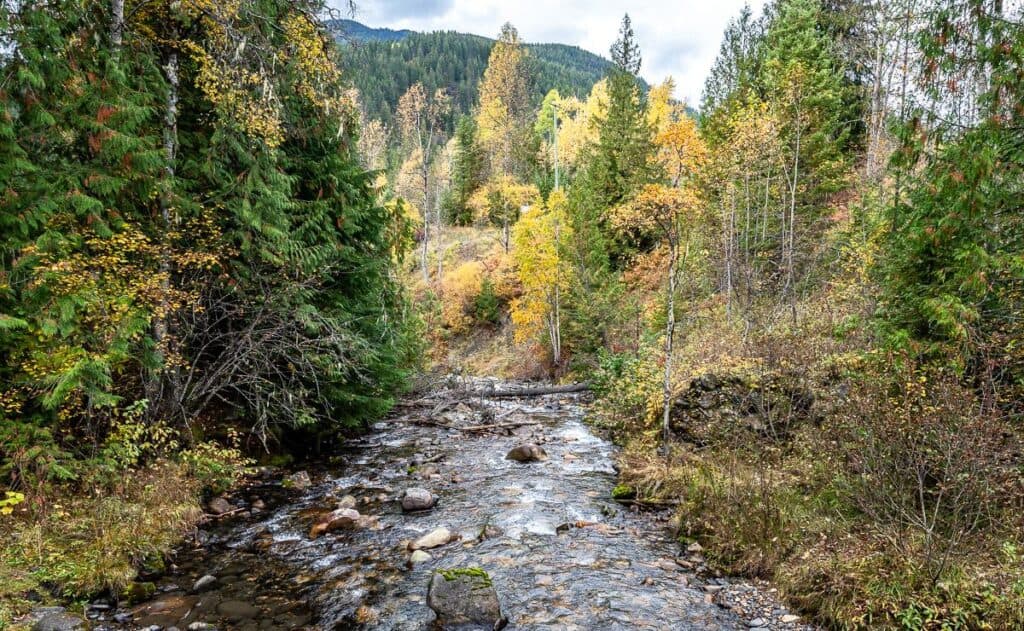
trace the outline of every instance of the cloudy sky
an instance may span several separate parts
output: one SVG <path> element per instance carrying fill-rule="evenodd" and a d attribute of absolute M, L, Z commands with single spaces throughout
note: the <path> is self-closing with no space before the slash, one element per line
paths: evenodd
<path fill-rule="evenodd" d="M 738 14 L 746 0 L 380 0 L 357 0 L 356 19 L 370 26 L 423 31 L 451 30 L 495 37 L 503 23 L 508 21 L 517 27 L 522 38 L 529 42 L 551 42 L 572 44 L 607 57 L 609 47 L 616 37 L 620 21 L 625 11 L 630 14 L 643 56 L 642 76 L 649 82 L 656 83 L 671 75 L 677 82 L 677 96 L 697 106 L 705 78 L 717 53 L 723 31 L 729 19 Z M 766 0 L 749 0 L 757 15 Z M 346 4 L 341 0 L 332 0 L 337 5 Z"/>

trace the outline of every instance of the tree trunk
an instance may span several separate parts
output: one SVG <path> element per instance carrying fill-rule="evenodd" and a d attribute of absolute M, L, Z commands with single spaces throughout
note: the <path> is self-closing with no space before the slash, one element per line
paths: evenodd
<path fill-rule="evenodd" d="M 123 41 L 124 21 L 124 0 L 112 0 L 112 15 L 110 37 L 112 46 L 116 54 L 119 52 Z"/>
<path fill-rule="evenodd" d="M 164 68 L 167 85 L 163 127 L 163 146 L 166 162 L 163 175 L 164 181 L 159 200 L 163 231 L 161 249 L 158 266 L 161 277 L 161 313 L 155 320 L 153 326 L 153 335 L 157 348 L 165 354 L 170 342 L 168 338 L 169 326 L 168 322 L 171 265 L 170 260 L 170 245 L 166 239 L 172 228 L 172 189 L 176 171 L 178 99 L 179 95 L 179 69 L 178 52 L 173 47 L 176 42 L 172 42 L 172 46 L 167 54 Z M 146 397 L 153 405 L 161 398 L 177 403 L 177 391 L 169 397 L 161 393 L 165 380 L 164 368 L 160 367 L 150 376 L 146 386 Z M 177 34 L 174 30 L 172 38 L 177 40 Z M 150 415 L 157 411 L 150 407 Z"/>
<path fill-rule="evenodd" d="M 674 344 L 675 312 L 676 269 L 678 256 L 678 243 L 670 243 L 670 258 L 668 274 L 666 335 L 665 346 L 663 390 L 663 415 L 662 424 L 664 453 L 667 457 L 669 452 L 671 399 L 671 381 Z"/>

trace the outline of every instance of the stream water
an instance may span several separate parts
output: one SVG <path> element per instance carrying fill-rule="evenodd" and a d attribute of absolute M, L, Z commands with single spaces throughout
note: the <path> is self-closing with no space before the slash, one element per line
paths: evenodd
<path fill-rule="evenodd" d="M 691 629 L 804 628 L 769 596 L 762 616 L 717 600 L 724 589 L 762 596 L 763 589 L 734 581 L 699 578 L 685 566 L 700 565 L 673 541 L 666 522 L 613 502 L 615 447 L 584 424 L 585 404 L 573 394 L 514 402 L 480 401 L 431 417 L 429 407 L 380 422 L 364 438 L 352 441 L 303 491 L 286 491 L 275 481 L 246 490 L 242 500 L 264 508 L 209 528 L 208 541 L 181 551 L 171 571 L 157 581 L 158 595 L 112 622 L 113 609 L 100 617 L 107 628 L 332 629 L 416 630 L 433 628 L 434 614 L 426 605 L 426 586 L 435 569 L 473 566 L 485 569 L 491 577 L 511 629 Z M 308 533 L 316 515 L 332 509 L 347 495 L 361 513 L 376 518 L 362 529 L 335 531 L 312 540 Z M 429 551 L 433 559 L 411 566 L 406 543 L 442 525 L 460 539 Z M 407 487 L 423 487 L 439 498 L 434 509 L 413 514 L 403 513 L 397 499 Z M 539 443 L 549 455 L 543 462 L 521 463 L 504 459 L 509 449 L 525 442 Z M 489 431 L 466 431 L 444 428 L 480 424 L 480 416 L 502 424 L 531 423 Z M 217 577 L 208 589 L 194 590 L 193 582 L 207 574 Z"/>

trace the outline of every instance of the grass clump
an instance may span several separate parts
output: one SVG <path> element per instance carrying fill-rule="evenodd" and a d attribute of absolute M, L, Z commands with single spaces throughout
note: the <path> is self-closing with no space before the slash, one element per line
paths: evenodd
<path fill-rule="evenodd" d="M 181 436 L 164 426 L 127 419 L 113 428 L 107 439 L 89 457 L 63 458 L 60 478 L 45 475 L 50 469 L 40 465 L 53 451 L 55 444 L 45 444 L 16 452 L 4 462 L 6 475 L 22 490 L 5 493 L 7 500 L 0 515 L 0 629 L 33 607 L 52 601 L 78 601 L 104 593 L 132 602 L 149 597 L 155 586 L 134 582 L 140 569 L 159 567 L 164 557 L 203 516 L 200 502 L 204 493 L 221 492 L 237 483 L 249 462 L 235 446 L 209 441 L 183 448 Z"/>

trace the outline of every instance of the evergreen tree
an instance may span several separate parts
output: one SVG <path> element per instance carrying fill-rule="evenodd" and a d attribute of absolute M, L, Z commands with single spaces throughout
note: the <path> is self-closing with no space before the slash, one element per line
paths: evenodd
<path fill-rule="evenodd" d="M 477 140 L 476 122 L 469 116 L 461 116 L 457 125 L 455 136 L 456 143 L 451 176 L 451 187 L 446 203 L 449 221 L 458 225 L 468 225 L 472 220 L 472 212 L 467 203 L 472 195 L 484 183 L 484 153 Z"/>
<path fill-rule="evenodd" d="M 883 263 L 885 298 L 880 312 L 889 343 L 921 355 L 951 358 L 988 390 L 998 385 L 1019 384 L 1024 372 L 1024 361 L 1017 342 L 1023 334 L 1019 315 L 1024 307 L 1022 260 L 1024 232 L 1021 210 L 1024 205 L 1024 150 L 1020 130 L 1024 122 L 1024 85 L 1019 64 L 1024 52 L 1024 25 L 1002 14 L 1001 5 L 980 0 L 960 0 L 938 9 L 920 35 L 925 56 L 924 95 L 920 106 L 899 129 L 900 148 L 893 157 L 897 189 L 886 256 Z"/>
<path fill-rule="evenodd" d="M 256 430 L 315 422 L 357 422 L 381 411 L 400 381 L 409 341 L 401 315 L 406 307 L 391 270 L 408 245 L 408 226 L 378 203 L 369 179 L 354 155 L 355 112 L 340 81 L 329 34 L 313 20 L 321 5 L 275 0 L 228 8 L 164 2 L 144 4 L 124 17 L 103 2 L 20 3 L 16 12 L 0 4 L 0 41 L 11 44 L 0 57 L 0 70 L 9 80 L 0 94 L 0 192 L 0 330 L 2 417 L 67 428 L 67 435 L 101 440 L 106 420 L 133 406 L 146 405 L 150 419 L 181 422 L 216 411 L 251 419 Z"/>
<path fill-rule="evenodd" d="M 629 18 L 627 14 L 622 21 L 619 38 L 611 48 L 613 65 L 608 77 L 608 106 L 602 119 L 598 121 L 599 135 L 598 140 L 589 157 L 583 185 L 590 189 L 592 203 L 600 209 L 602 226 L 606 221 L 605 212 L 627 200 L 645 184 L 653 180 L 655 176 L 652 168 L 654 151 L 653 134 L 645 113 L 645 99 L 636 75 L 640 66 L 640 51 L 634 37 Z"/>

